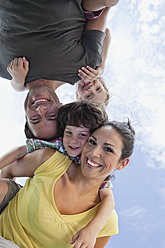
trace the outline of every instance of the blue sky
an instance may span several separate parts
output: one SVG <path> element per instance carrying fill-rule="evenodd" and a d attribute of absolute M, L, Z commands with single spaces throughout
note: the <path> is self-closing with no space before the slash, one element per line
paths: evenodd
<path fill-rule="evenodd" d="M 135 150 L 130 163 L 123 171 L 116 171 L 114 180 L 112 181 L 116 204 L 116 209 L 119 216 L 119 225 L 120 233 L 112 238 L 106 247 L 121 248 L 153 248 L 157 247 L 161 248 L 165 247 L 164 225 L 165 217 L 165 135 L 164 129 L 165 125 L 165 33 L 165 5 L 164 0 L 140 0 L 124 1 L 120 0 L 119 4 L 111 10 L 108 24 L 112 37 L 112 41 L 109 52 L 104 77 L 110 91 L 111 99 L 107 109 L 110 119 L 123 120 L 129 116 L 136 131 L 136 137 Z M 1 120 L 0 124 L 1 150 L 0 156 L 12 147 L 25 143 L 23 130 L 24 120 L 23 103 L 26 93 L 20 93 L 14 92 L 8 81 L 1 79 L 0 88 L 0 94 L 1 102 L 0 106 Z M 73 93 L 76 89 L 72 86 L 68 85 L 60 87 L 57 92 L 60 98 L 61 102 L 66 103 L 75 100 Z"/>

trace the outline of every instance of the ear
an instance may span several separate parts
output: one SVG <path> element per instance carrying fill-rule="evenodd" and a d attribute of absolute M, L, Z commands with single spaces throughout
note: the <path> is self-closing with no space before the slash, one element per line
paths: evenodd
<path fill-rule="evenodd" d="M 117 168 L 119 170 L 121 170 L 125 168 L 125 167 L 129 162 L 129 158 L 124 158 L 126 159 L 122 160 Z"/>
<path fill-rule="evenodd" d="M 78 100 L 82 100 L 77 90 L 76 92 L 76 99 Z"/>
<path fill-rule="evenodd" d="M 79 99 L 79 96 L 77 90 L 76 93 L 76 99 Z"/>

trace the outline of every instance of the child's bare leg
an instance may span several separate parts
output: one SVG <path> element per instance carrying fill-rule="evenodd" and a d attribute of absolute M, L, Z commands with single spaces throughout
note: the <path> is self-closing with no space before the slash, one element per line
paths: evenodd
<path fill-rule="evenodd" d="M 13 181 L 14 180 L 8 179 L 1 179 L 0 182 L 0 215 L 2 212 L 6 207 L 8 205 L 10 200 L 14 197 L 21 188 L 22 186 Z"/>
<path fill-rule="evenodd" d="M 4 199 L 4 198 L 6 195 L 8 191 L 8 187 L 7 183 L 3 180 L 0 180 L 0 205 Z"/>
<path fill-rule="evenodd" d="M 85 28 L 85 30 L 99 30 L 103 32 L 105 32 L 107 25 L 108 14 L 110 9 L 111 8 L 106 7 L 108 8 L 105 8 L 101 15 L 99 17 L 95 19 L 91 19 L 87 21 Z"/>
<path fill-rule="evenodd" d="M 83 0 L 82 2 L 82 6 L 84 10 L 92 11 L 96 11 L 106 7 L 111 7 L 115 5 L 120 1 L 118 0 Z"/>

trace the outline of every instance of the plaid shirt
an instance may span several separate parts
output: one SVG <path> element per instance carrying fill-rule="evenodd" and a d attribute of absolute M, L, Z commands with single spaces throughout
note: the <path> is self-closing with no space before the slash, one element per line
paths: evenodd
<path fill-rule="evenodd" d="M 60 137 L 56 139 L 51 141 L 47 141 L 36 139 L 28 139 L 26 140 L 27 152 L 30 153 L 38 149 L 47 148 L 51 148 L 60 152 L 68 156 L 68 155 L 63 145 L 62 138 Z M 100 187 L 99 190 L 107 189 L 108 188 L 112 188 L 112 184 L 110 180 L 110 176 L 108 176 L 103 182 Z M 76 157 L 70 157 L 70 156 L 68 157 L 76 163 L 76 164 L 80 164 L 81 155 L 80 157 L 80 155 Z"/>

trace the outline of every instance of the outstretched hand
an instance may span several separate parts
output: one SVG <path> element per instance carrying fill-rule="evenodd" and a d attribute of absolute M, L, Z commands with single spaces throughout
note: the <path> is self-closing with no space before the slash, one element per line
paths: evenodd
<path fill-rule="evenodd" d="M 94 248 L 95 242 L 96 244 L 96 240 L 97 236 L 95 231 L 94 233 L 93 230 L 87 226 L 83 228 L 73 236 L 71 243 L 72 244 L 74 244 L 73 248 Z"/>
<path fill-rule="evenodd" d="M 8 64 L 7 70 L 12 77 L 12 80 L 16 82 L 17 84 L 21 84 L 24 85 L 26 75 L 27 75 L 29 68 L 29 63 L 26 59 L 25 57 L 21 58 L 15 58 L 14 61 L 13 59 L 9 65 Z"/>
<path fill-rule="evenodd" d="M 88 83 L 86 82 L 91 82 L 97 79 L 97 77 L 101 75 L 103 73 L 103 69 L 102 68 L 98 66 L 97 69 L 94 69 L 89 66 L 85 66 L 87 67 L 82 67 L 82 68 L 78 70 L 78 76 L 84 81 L 82 82 Z"/>

